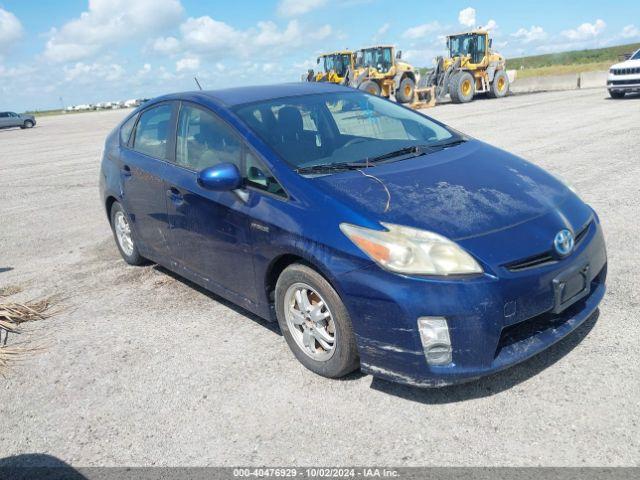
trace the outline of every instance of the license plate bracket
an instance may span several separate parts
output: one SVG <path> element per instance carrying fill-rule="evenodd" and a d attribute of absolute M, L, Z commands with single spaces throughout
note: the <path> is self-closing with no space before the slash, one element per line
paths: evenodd
<path fill-rule="evenodd" d="M 588 295 L 590 291 L 589 271 L 590 269 L 590 264 L 584 264 L 580 266 L 564 272 L 553 280 L 554 295 L 555 299 L 553 313 L 557 314 L 560 313 L 573 304 Z"/>

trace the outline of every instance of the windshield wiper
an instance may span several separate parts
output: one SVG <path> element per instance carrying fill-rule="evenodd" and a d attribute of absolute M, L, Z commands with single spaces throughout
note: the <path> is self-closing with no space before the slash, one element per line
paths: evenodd
<path fill-rule="evenodd" d="M 313 165 L 302 167 L 295 169 L 296 172 L 301 174 L 310 173 L 321 173 L 335 171 L 341 171 L 358 169 L 366 166 L 366 163 L 342 162 L 337 163 L 333 163 Z"/>
<path fill-rule="evenodd" d="M 366 166 L 371 163 L 376 163 L 385 160 L 401 156 L 413 154 L 417 156 L 421 155 L 425 153 L 428 146 L 422 145 L 414 145 L 396 150 L 380 155 L 372 157 L 367 158 L 362 162 L 359 163 L 363 166 Z"/>
<path fill-rule="evenodd" d="M 358 162 L 344 162 L 325 164 L 312 165 L 298 168 L 295 171 L 302 174 L 309 173 L 321 173 L 337 171 L 353 170 L 368 167 L 375 163 L 381 162 L 398 157 L 409 155 L 415 157 L 423 155 L 461 144 L 468 140 L 461 138 L 455 139 L 449 139 L 440 143 L 436 143 L 431 145 L 415 145 L 401 148 L 378 156 L 370 157 Z"/>
<path fill-rule="evenodd" d="M 466 142 L 468 140 L 461 138 L 456 138 L 454 139 L 450 139 L 441 142 L 428 145 L 415 145 L 406 147 L 373 157 L 368 158 L 361 162 L 362 166 L 367 166 L 372 163 L 376 163 L 388 160 L 394 158 L 407 155 L 411 155 L 411 157 L 415 157 L 431 153 Z"/>
<path fill-rule="evenodd" d="M 428 146 L 429 149 L 434 151 L 443 149 L 448 148 L 459 145 L 468 141 L 467 139 L 461 138 L 451 138 Z"/>

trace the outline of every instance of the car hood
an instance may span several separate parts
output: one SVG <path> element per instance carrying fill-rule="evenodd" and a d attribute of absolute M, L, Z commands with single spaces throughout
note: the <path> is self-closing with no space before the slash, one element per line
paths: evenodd
<path fill-rule="evenodd" d="M 640 59 L 636 60 L 629 60 L 622 62 L 616 64 L 609 68 L 633 68 L 640 67 Z"/>
<path fill-rule="evenodd" d="M 568 199 L 580 201 L 566 186 L 548 173 L 516 156 L 476 140 L 472 140 L 461 145 L 427 155 L 361 170 L 313 178 L 313 182 L 326 193 L 370 220 L 404 225 L 436 232 L 454 240 L 466 239 L 505 229 L 544 215 L 560 206 Z"/>

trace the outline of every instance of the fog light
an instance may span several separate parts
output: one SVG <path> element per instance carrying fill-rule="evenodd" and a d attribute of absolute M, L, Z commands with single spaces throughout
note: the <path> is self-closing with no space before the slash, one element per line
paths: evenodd
<path fill-rule="evenodd" d="M 452 350 L 447 321 L 444 317 L 420 317 L 418 320 L 418 327 L 422 344 L 427 362 L 431 365 L 445 365 L 452 362 Z"/>

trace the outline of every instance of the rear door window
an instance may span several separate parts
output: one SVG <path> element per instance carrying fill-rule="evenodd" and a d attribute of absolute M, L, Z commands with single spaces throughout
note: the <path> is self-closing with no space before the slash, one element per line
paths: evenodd
<path fill-rule="evenodd" d="M 168 143 L 170 127 L 170 122 L 172 110 L 172 105 L 167 103 L 146 110 L 140 114 L 140 119 L 137 125 L 133 146 L 134 150 L 152 157 L 164 160 L 168 160 Z"/>

